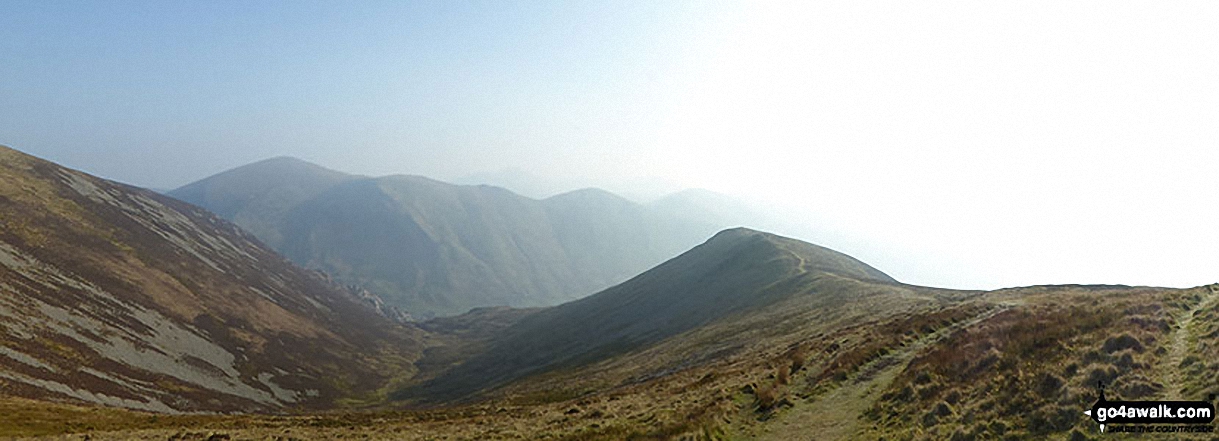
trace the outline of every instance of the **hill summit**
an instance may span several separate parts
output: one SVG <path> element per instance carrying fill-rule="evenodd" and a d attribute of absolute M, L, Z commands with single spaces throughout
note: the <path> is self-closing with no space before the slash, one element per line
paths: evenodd
<path fill-rule="evenodd" d="M 720 232 L 704 243 L 623 283 L 588 297 L 544 310 L 529 316 L 507 329 L 488 351 L 417 391 L 406 391 L 399 395 L 406 399 L 414 393 L 429 396 L 456 397 L 554 367 L 581 365 L 654 343 L 674 335 L 738 314 L 745 314 L 797 295 L 817 295 L 817 280 L 825 278 L 844 279 L 876 284 L 898 284 L 891 277 L 847 255 L 815 245 L 745 228 L 736 228 Z"/>

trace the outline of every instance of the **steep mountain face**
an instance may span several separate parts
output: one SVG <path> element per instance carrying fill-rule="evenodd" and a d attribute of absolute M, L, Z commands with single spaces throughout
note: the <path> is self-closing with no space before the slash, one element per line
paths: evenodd
<path fill-rule="evenodd" d="M 238 227 L 194 206 L 145 190 L 99 179 L 0 146 L 0 322 L 0 380 L 5 394 L 40 399 L 79 401 L 162 412 L 256 410 L 329 407 L 338 399 L 370 398 L 392 378 L 409 375 L 421 347 L 422 331 L 397 326 L 361 304 L 358 298 L 314 272 L 300 269 L 261 245 Z"/>
<path fill-rule="evenodd" d="M 798 295 L 829 297 L 830 292 L 840 292 L 842 283 L 851 284 L 851 289 L 866 292 L 872 284 L 884 287 L 899 285 L 891 277 L 851 257 L 826 248 L 749 229 L 740 228 L 723 231 L 701 245 L 634 278 L 599 293 L 527 316 L 503 332 L 490 349 L 425 385 L 399 393 L 399 398 L 422 397 L 456 398 L 532 374 L 559 367 L 578 366 L 639 349 L 684 332 L 720 322 L 734 315 L 744 316 Z"/>
<path fill-rule="evenodd" d="M 295 160 L 280 159 L 257 163 L 220 174 L 173 191 L 170 195 L 209 209 L 241 225 L 297 263 L 324 271 L 343 283 L 360 286 L 417 317 L 459 314 L 477 306 L 548 306 L 585 296 L 631 277 L 705 240 L 719 227 L 672 217 L 600 190 L 581 190 L 540 200 L 523 197 L 498 187 L 453 185 L 416 176 L 367 178 L 343 175 Z"/>

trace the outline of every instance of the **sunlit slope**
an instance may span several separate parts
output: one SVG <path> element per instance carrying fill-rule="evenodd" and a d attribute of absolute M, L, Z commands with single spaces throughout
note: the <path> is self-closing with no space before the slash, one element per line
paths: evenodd
<path fill-rule="evenodd" d="M 421 331 L 399 327 L 372 312 L 349 293 L 315 273 L 296 267 L 232 224 L 194 206 L 149 191 L 111 182 L 0 147 L 0 377 L 4 394 L 40 399 L 65 400 L 158 411 L 212 410 L 260 410 L 331 407 L 341 398 L 376 399 L 376 391 L 396 377 L 404 378 L 413 372 L 411 362 L 421 350 Z"/>
<path fill-rule="evenodd" d="M 703 244 L 628 281 L 589 297 L 538 312 L 525 318 L 505 331 L 491 349 L 425 386 L 405 391 L 400 396 L 457 398 L 531 374 L 559 367 L 580 365 L 641 348 L 697 327 L 709 325 L 733 315 L 747 314 L 794 296 L 838 295 L 840 290 L 832 287 L 843 282 L 862 282 L 866 284 L 897 285 L 889 276 L 848 256 L 822 247 L 747 229 L 740 228 L 721 232 Z"/>
<path fill-rule="evenodd" d="M 219 174 L 174 191 L 171 195 L 212 210 L 246 228 L 297 263 L 324 271 L 343 283 L 363 287 L 416 316 L 455 315 L 479 306 L 548 306 L 579 298 L 623 281 L 703 241 L 719 228 L 714 225 L 674 217 L 596 189 L 580 190 L 541 200 L 526 198 L 498 187 L 454 185 L 416 176 L 359 177 L 339 174 L 298 160 L 278 159 L 257 163 Z"/>

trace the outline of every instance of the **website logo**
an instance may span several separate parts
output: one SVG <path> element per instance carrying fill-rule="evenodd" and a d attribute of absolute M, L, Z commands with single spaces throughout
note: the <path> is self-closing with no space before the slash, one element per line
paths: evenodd
<path fill-rule="evenodd" d="M 1116 426 L 1115 431 L 1146 433 L 1179 433 L 1186 432 L 1209 433 L 1214 431 L 1214 426 L 1209 425 L 1215 418 L 1214 394 L 1209 395 L 1208 401 L 1108 401 L 1105 396 L 1103 383 L 1098 383 L 1099 399 L 1090 409 L 1084 412 L 1100 425 L 1101 432 L 1105 432 L 1107 425 L 1136 425 L 1134 426 Z"/>

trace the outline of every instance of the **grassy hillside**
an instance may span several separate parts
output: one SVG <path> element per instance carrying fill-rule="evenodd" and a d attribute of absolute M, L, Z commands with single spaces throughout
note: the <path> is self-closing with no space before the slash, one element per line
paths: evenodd
<path fill-rule="evenodd" d="M 293 265 L 261 245 L 237 227 L 189 204 L 148 191 L 100 179 L 0 147 L 0 302 L 0 381 L 4 395 L 90 403 L 166 412 L 200 410 L 258 410 L 333 407 L 340 399 L 373 398 L 388 382 L 412 374 L 411 361 L 423 350 L 422 331 L 395 326 L 319 275 Z"/>
<path fill-rule="evenodd" d="M 896 284 L 889 276 L 847 256 L 821 247 L 746 229 L 723 231 L 703 244 L 622 284 L 592 296 L 532 314 L 504 331 L 489 350 L 416 390 L 405 390 L 399 397 L 458 398 L 531 374 L 557 368 L 583 365 L 658 342 L 668 337 L 736 315 L 746 314 L 792 296 L 806 295 L 815 296 L 838 280 Z"/>

